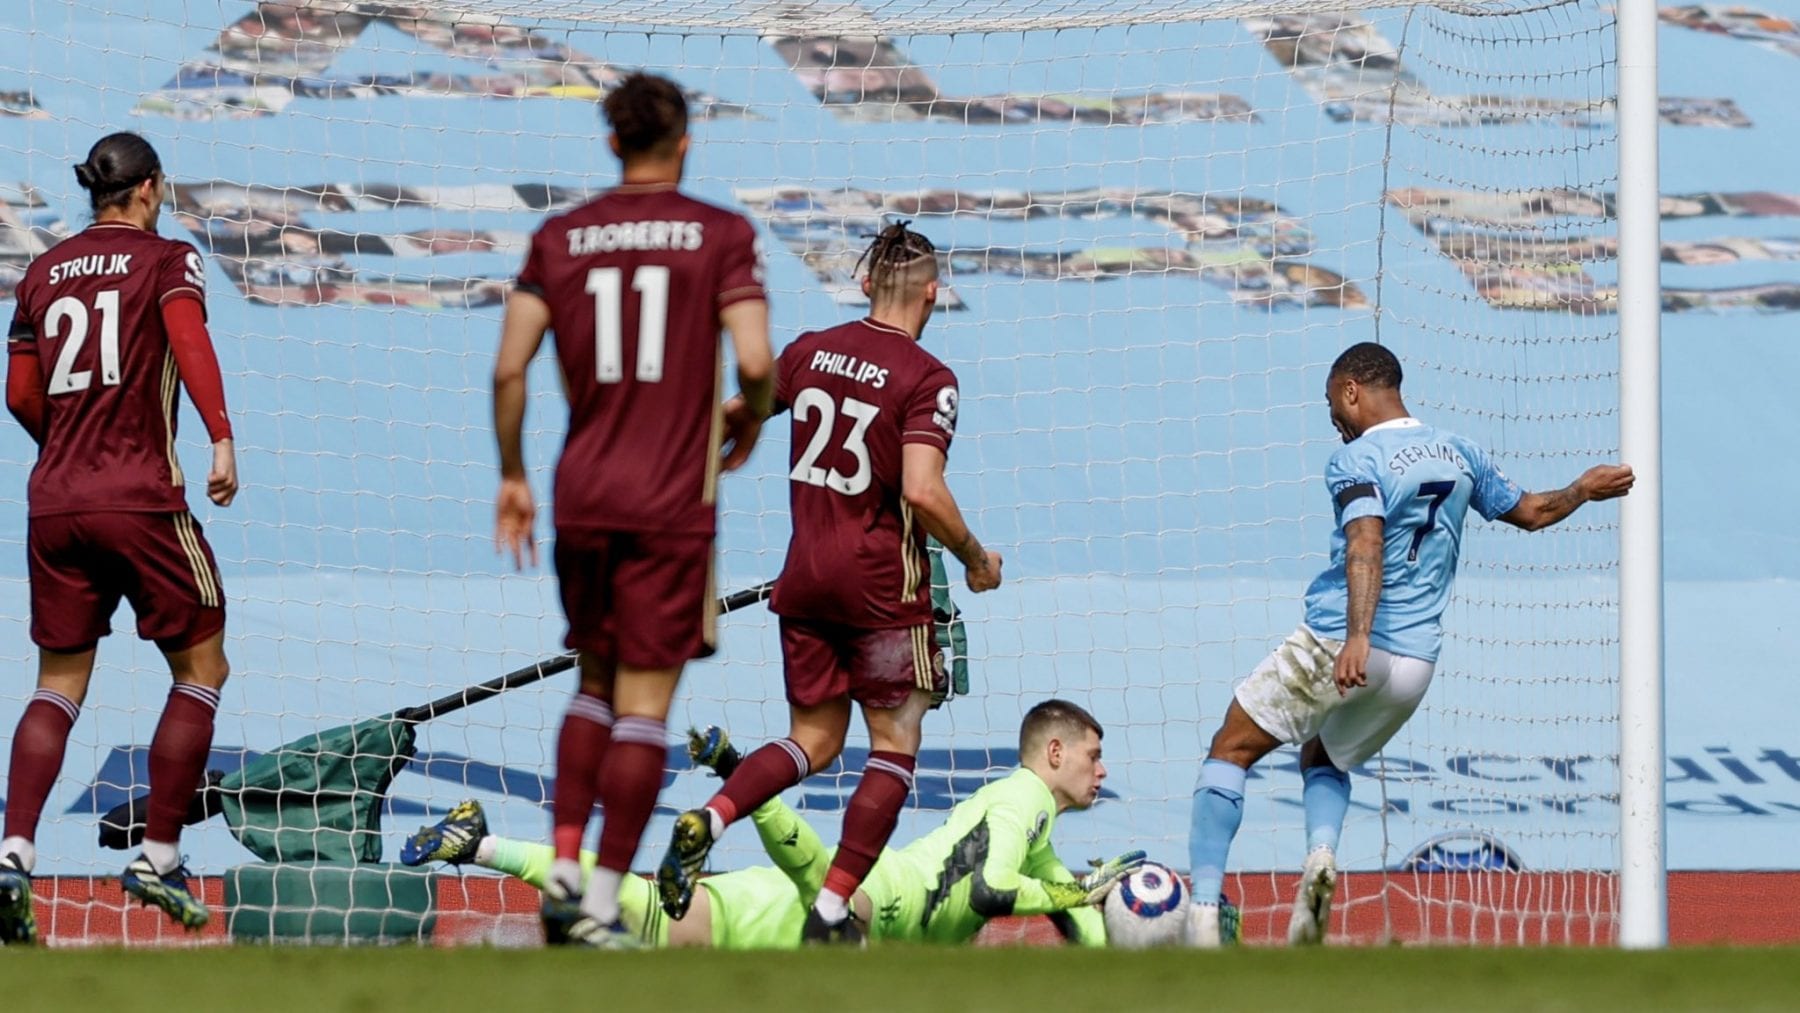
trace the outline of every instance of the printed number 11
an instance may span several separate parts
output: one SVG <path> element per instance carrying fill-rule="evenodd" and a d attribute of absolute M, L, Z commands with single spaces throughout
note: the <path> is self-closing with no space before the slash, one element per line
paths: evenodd
<path fill-rule="evenodd" d="M 662 380 L 669 285 L 669 267 L 643 264 L 633 272 L 632 289 L 639 295 L 636 379 L 645 382 L 656 382 Z M 624 379 L 622 327 L 622 287 L 621 268 L 592 268 L 587 275 L 586 290 L 595 300 L 596 378 L 601 383 L 618 383 Z"/>
<path fill-rule="evenodd" d="M 1421 544 L 1428 533 L 1435 528 L 1439 509 L 1454 491 L 1456 486 L 1455 481 L 1434 481 L 1421 484 L 1416 498 L 1430 498 L 1427 517 L 1423 525 L 1416 529 L 1412 539 L 1408 558 L 1408 562 L 1416 562 Z"/>

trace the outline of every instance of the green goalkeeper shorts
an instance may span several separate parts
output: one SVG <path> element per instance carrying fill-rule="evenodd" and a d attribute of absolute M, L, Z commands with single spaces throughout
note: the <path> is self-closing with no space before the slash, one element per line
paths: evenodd
<path fill-rule="evenodd" d="M 699 885 L 711 894 L 713 944 L 715 948 L 732 950 L 779 949 L 799 949 L 806 912 L 794 883 L 780 869 L 765 866 L 715 875 L 700 880 Z"/>

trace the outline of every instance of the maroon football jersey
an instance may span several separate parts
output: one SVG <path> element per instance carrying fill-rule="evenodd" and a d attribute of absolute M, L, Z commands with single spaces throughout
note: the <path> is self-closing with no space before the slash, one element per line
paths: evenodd
<path fill-rule="evenodd" d="M 37 354 L 45 386 L 45 438 L 29 482 L 29 514 L 35 517 L 84 511 L 185 511 L 184 479 L 175 451 L 178 372 L 161 316 L 161 304 L 180 297 L 204 301 L 204 265 L 198 252 L 188 243 L 166 239 L 128 223 L 98 223 L 59 243 L 32 263 L 16 292 L 17 306 L 10 333 L 13 354 Z"/>
<path fill-rule="evenodd" d="M 535 235 L 517 285 L 547 301 L 570 405 L 569 429 L 554 481 L 554 517 L 558 532 L 609 530 L 712 534 L 717 521 L 714 500 L 721 437 L 722 357 L 719 311 L 735 302 L 764 298 L 759 252 L 752 225 L 741 215 L 688 197 L 669 185 L 626 185 L 545 223 Z"/>
<path fill-rule="evenodd" d="M 784 567 L 771 600 L 772 611 L 792 618 L 870 628 L 917 625 L 932 619 L 925 531 L 902 499 L 902 446 L 908 443 L 925 443 L 949 452 L 959 403 L 956 376 L 906 332 L 866 319 L 802 336 L 782 351 L 777 368 L 777 405 L 792 411 L 790 508 L 793 531 Z"/>

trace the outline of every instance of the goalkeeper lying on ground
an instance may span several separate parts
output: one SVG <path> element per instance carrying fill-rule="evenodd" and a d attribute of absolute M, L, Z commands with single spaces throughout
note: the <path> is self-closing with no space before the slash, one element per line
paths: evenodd
<path fill-rule="evenodd" d="M 1145 857 L 1141 851 L 1118 857 L 1078 880 L 1055 854 L 1049 838 L 1056 816 L 1070 809 L 1086 809 L 1096 801 L 1106 770 L 1101 761 L 1101 727 L 1084 709 L 1064 701 L 1050 699 L 1027 713 L 1020 734 L 1021 767 L 954 807 L 943 826 L 904 848 L 886 850 L 851 902 L 869 939 L 961 943 L 972 939 L 989 919 L 1007 915 L 1047 914 L 1065 938 L 1083 945 L 1105 945 L 1104 919 L 1095 904 Z M 675 922 L 663 915 L 652 881 L 628 876 L 620 896 L 624 921 L 647 946 L 707 946 L 732 949 L 798 948 L 806 912 L 823 883 L 832 853 L 802 818 L 776 798 L 753 812 L 751 818 L 774 865 L 706 877 L 684 919 Z M 489 836 L 479 804 L 465 801 L 435 826 L 420 829 L 403 847 L 402 862 L 415 866 L 431 861 L 474 864 L 513 875 L 541 889 L 554 856 L 550 846 Z M 690 734 L 690 756 L 726 777 L 740 756 L 720 729 Z"/>

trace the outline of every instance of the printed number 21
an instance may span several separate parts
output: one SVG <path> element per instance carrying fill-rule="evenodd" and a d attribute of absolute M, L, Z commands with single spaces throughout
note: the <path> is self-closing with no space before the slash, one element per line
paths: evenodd
<path fill-rule="evenodd" d="M 643 264 L 633 272 L 632 289 L 639 295 L 636 379 L 645 382 L 657 382 L 662 380 L 669 285 L 669 267 Z M 586 290 L 595 300 L 596 377 L 599 383 L 618 383 L 624 379 L 622 326 L 622 285 L 621 268 L 592 268 L 587 275 Z"/>
<path fill-rule="evenodd" d="M 1455 481 L 1434 481 L 1421 484 L 1416 498 L 1430 498 L 1427 517 L 1423 525 L 1416 529 L 1412 539 L 1408 558 L 1408 562 L 1416 562 L 1421 544 L 1428 533 L 1435 528 L 1439 509 L 1454 491 L 1456 486 Z"/>
<path fill-rule="evenodd" d="M 53 301 L 48 308 L 44 324 L 46 336 L 53 339 L 65 337 L 48 382 L 47 393 L 52 396 L 87 390 L 92 382 L 92 370 L 74 370 L 74 364 L 89 335 L 90 315 L 87 305 L 76 296 L 64 296 Z M 99 363 L 102 386 L 117 386 L 122 382 L 120 368 L 120 292 L 115 289 L 98 292 L 94 300 L 94 310 L 99 316 Z"/>

